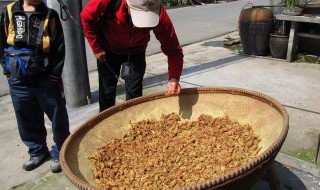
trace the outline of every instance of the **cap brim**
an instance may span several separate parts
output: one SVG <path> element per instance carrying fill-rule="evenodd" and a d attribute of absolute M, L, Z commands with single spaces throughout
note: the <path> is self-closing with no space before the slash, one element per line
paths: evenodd
<path fill-rule="evenodd" d="M 138 11 L 134 9 L 130 8 L 130 10 L 132 21 L 134 25 L 135 26 L 141 28 L 154 27 L 158 25 L 159 21 L 159 8 L 156 9 L 151 11 Z"/>

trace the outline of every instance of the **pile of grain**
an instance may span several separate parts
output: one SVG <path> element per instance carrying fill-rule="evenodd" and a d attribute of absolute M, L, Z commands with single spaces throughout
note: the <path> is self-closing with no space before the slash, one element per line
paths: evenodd
<path fill-rule="evenodd" d="M 163 190 L 191 185 L 210 179 L 214 178 L 224 173 L 237 168 L 245 164 L 253 158 L 260 150 L 259 144 L 260 138 L 254 134 L 251 126 L 247 125 L 241 125 L 236 121 L 232 121 L 227 115 L 219 118 L 214 118 L 209 115 L 201 115 L 197 121 L 181 121 L 181 118 L 175 113 L 164 115 L 158 120 L 153 119 L 140 121 L 135 123 L 131 123 L 132 126 L 128 132 L 122 139 L 116 139 L 92 153 L 89 157 L 93 165 L 94 178 L 99 187 L 106 189 L 159 189 Z"/>

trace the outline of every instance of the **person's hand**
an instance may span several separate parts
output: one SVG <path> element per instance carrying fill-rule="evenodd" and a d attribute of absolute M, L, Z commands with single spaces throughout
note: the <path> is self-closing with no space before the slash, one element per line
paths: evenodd
<path fill-rule="evenodd" d="M 95 54 L 94 55 L 99 62 L 106 62 L 106 55 L 105 51 L 102 51 L 102 52 Z"/>
<path fill-rule="evenodd" d="M 174 78 L 171 78 L 168 82 L 168 94 L 180 94 L 181 90 L 181 87 L 178 80 Z"/>

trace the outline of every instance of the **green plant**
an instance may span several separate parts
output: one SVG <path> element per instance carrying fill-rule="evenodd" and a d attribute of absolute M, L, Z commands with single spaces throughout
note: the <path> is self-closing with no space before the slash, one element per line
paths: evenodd
<path fill-rule="evenodd" d="M 300 0 L 282 0 L 281 3 L 282 6 L 288 8 L 292 8 L 301 7 L 301 5 Z"/>
<path fill-rule="evenodd" d="M 299 53 L 297 56 L 296 62 L 300 62 L 311 63 L 320 64 L 320 57 L 315 55 L 311 55 L 306 52 L 301 52 L 303 53 Z"/>

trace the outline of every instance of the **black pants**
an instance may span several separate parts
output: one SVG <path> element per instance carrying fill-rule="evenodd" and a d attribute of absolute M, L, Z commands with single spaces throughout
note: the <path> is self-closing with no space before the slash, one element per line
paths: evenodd
<path fill-rule="evenodd" d="M 97 60 L 97 65 L 99 76 L 99 102 L 100 112 L 106 109 L 115 105 L 116 94 L 117 86 L 118 81 L 114 75 L 119 76 L 122 63 L 128 62 L 128 55 L 119 55 L 112 53 L 108 52 L 106 56 L 107 63 L 102 63 Z M 128 100 L 138 97 L 142 96 L 142 87 L 143 89 L 142 83 L 145 72 L 146 67 L 145 52 L 140 54 L 135 54 L 130 56 L 130 62 L 134 65 L 133 74 L 132 78 L 125 80 L 126 98 Z M 111 72 L 110 67 L 112 70 Z"/>

